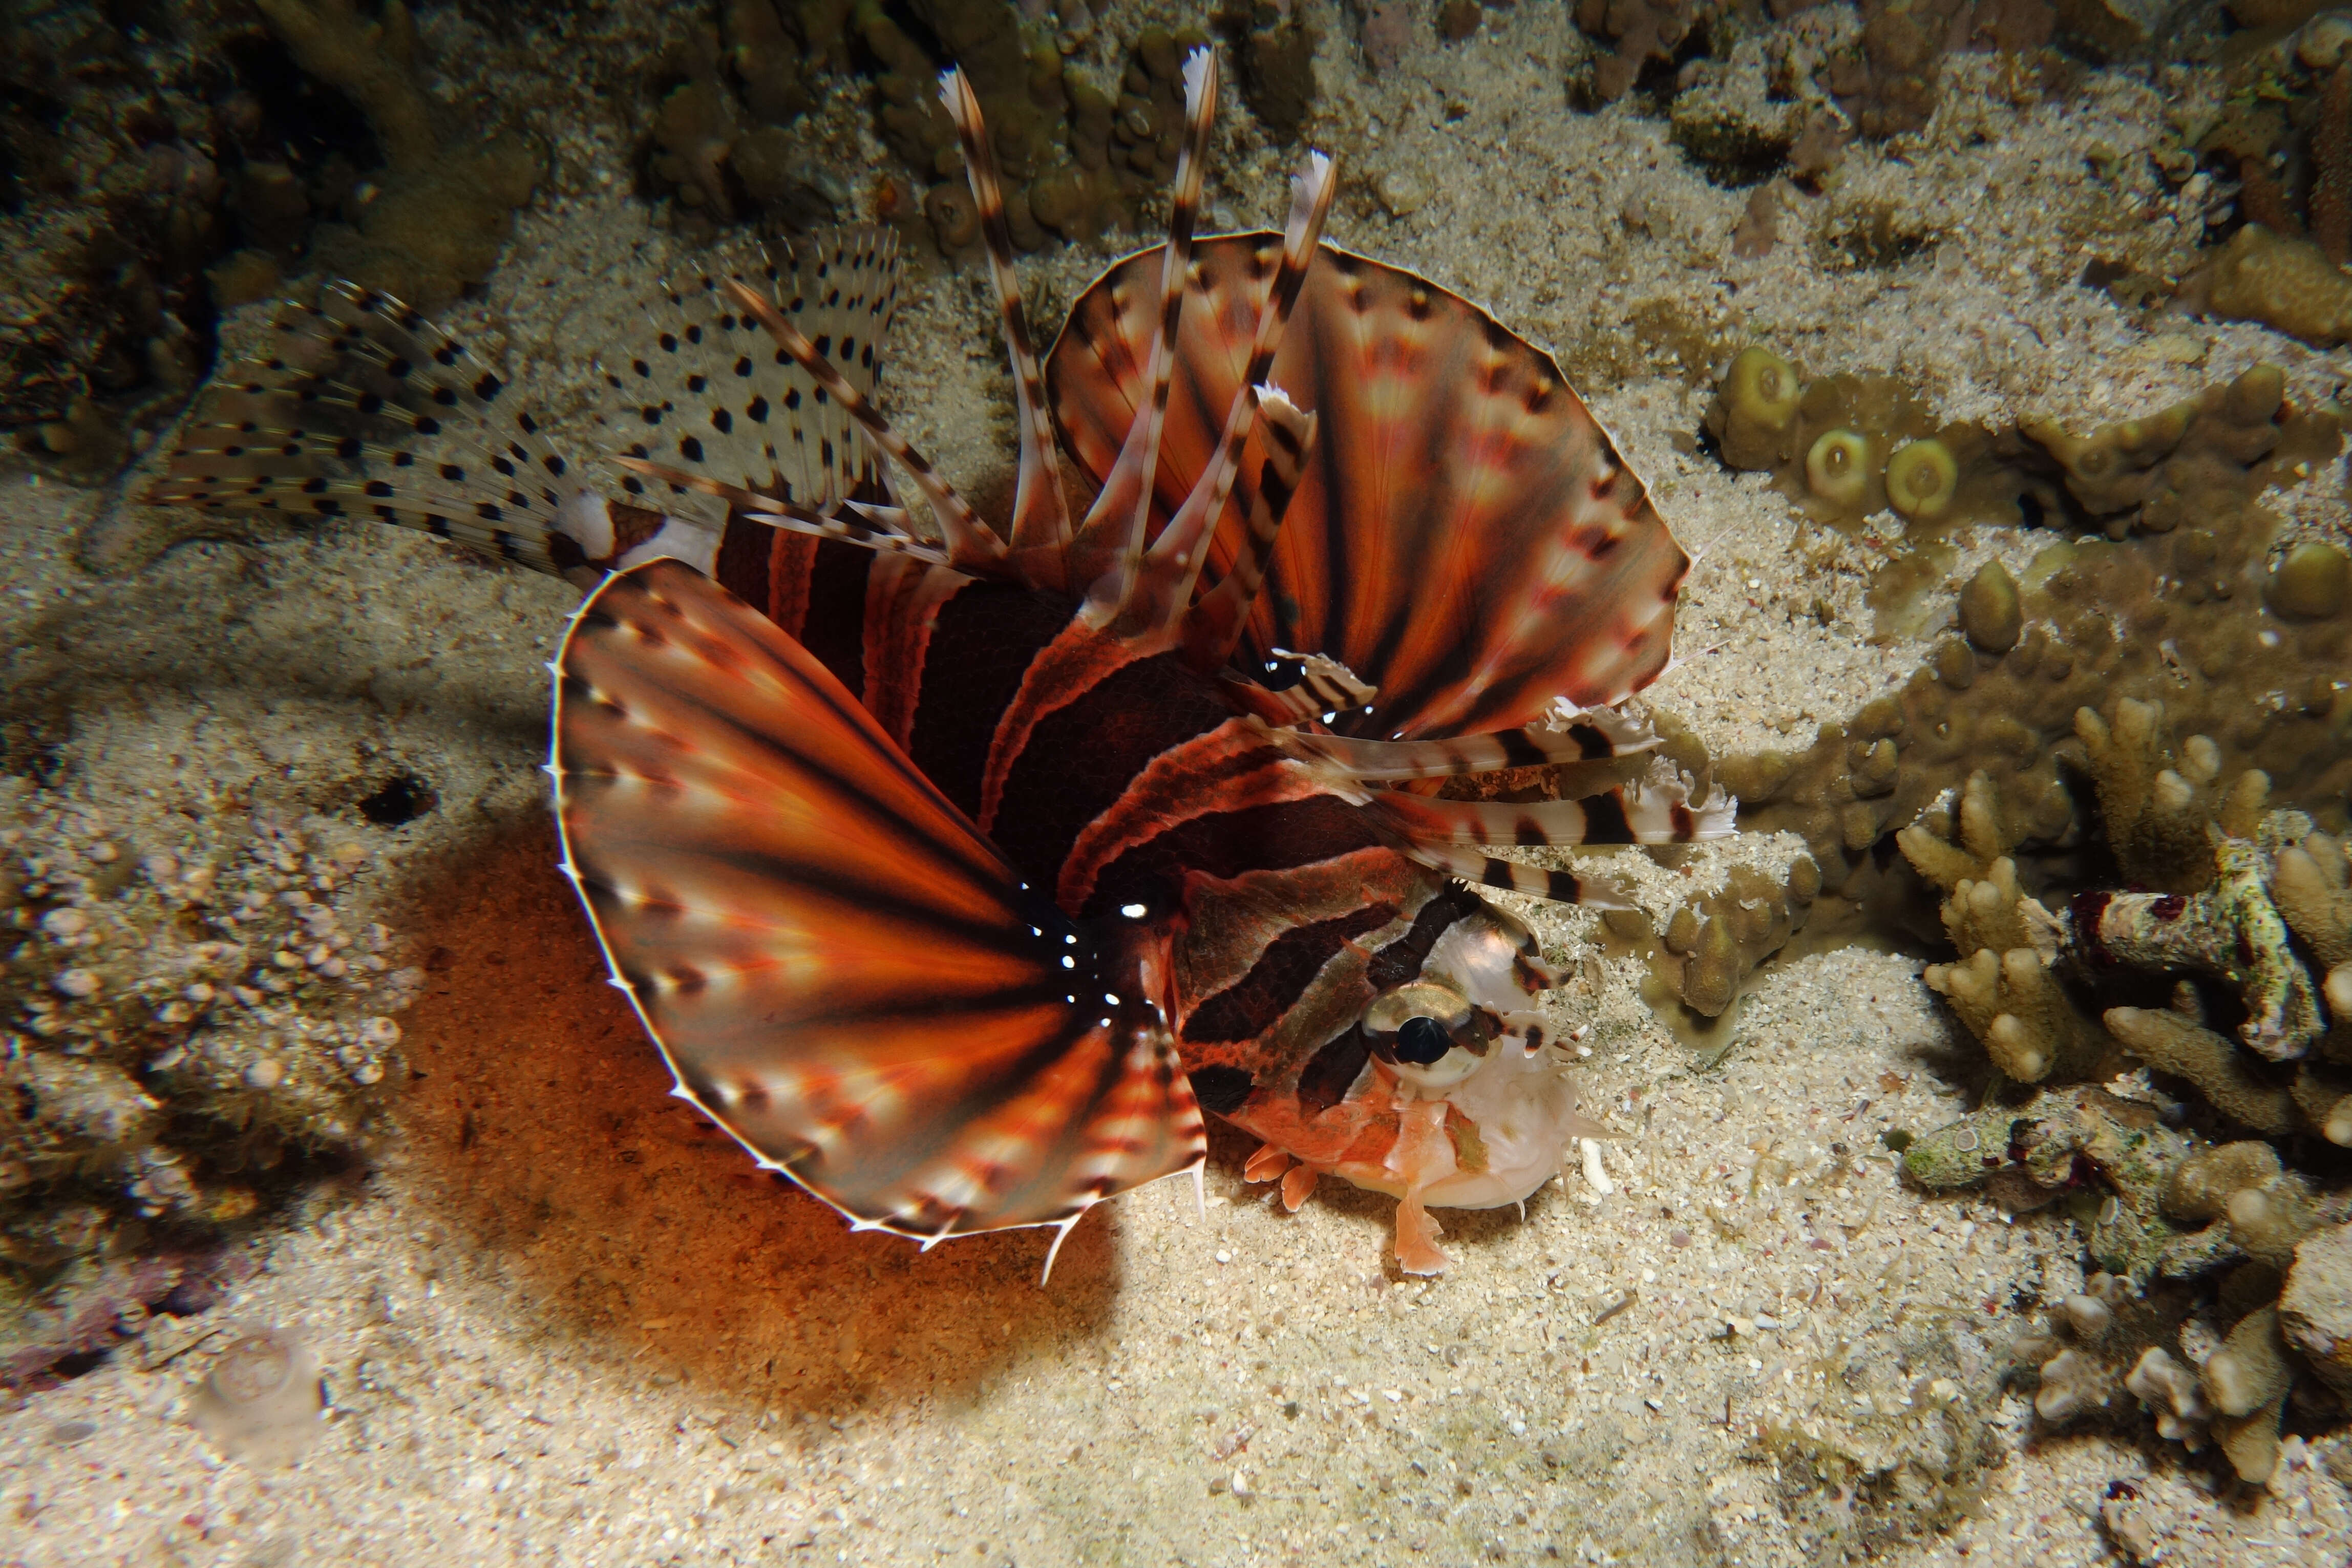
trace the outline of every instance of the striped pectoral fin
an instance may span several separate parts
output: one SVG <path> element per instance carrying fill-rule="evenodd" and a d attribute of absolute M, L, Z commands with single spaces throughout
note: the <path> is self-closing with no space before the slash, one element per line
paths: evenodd
<path fill-rule="evenodd" d="M 1646 722 L 1612 708 L 1581 709 L 1562 705 L 1544 722 L 1525 728 L 1429 741 L 1378 741 L 1341 735 L 1302 734 L 1284 742 L 1294 751 L 1340 770 L 1360 783 L 1386 783 L 1494 772 L 1508 768 L 1539 766 L 1571 769 L 1655 749 L 1660 739 Z M 1572 788 L 1584 778 L 1600 780 L 1603 773 L 1595 771 L 1564 774 L 1562 783 Z"/>
<path fill-rule="evenodd" d="M 1451 292 L 1411 274 L 1324 245 L 1314 255 L 1287 328 L 1265 375 L 1322 421 L 1321 438 L 1265 563 L 1265 592 L 1250 582 L 1239 646 L 1255 660 L 1276 646 L 1316 650 L 1340 659 L 1381 690 L 1374 710 L 1346 726 L 1352 733 L 1417 738 L 1532 722 L 1557 696 L 1613 703 L 1646 684 L 1666 662 L 1675 601 L 1688 562 L 1614 447 L 1548 357 Z M 1045 370 L 1079 477 L 1102 482 L 1128 427 L 1124 415 L 1148 401 L 1147 348 L 1159 326 L 1150 308 L 1162 255 L 1145 251 L 1115 268 L 1078 300 Z M 1178 389 L 1171 405 L 1158 495 L 1169 515 L 1215 451 L 1215 422 L 1251 371 L 1245 337 L 1277 269 L 1269 235 L 1206 239 L 1192 258 L 1199 298 L 1188 307 Z M 1213 548 L 1213 566 L 1244 561 L 1250 547 L 1229 518 Z M 1245 462 L 1234 487 L 1235 510 L 1245 519 L 1258 476 Z"/>
<path fill-rule="evenodd" d="M 1462 846 L 1556 847 L 1685 843 L 1727 837 L 1734 830 L 1734 805 L 1718 787 L 1694 803 L 1687 779 L 1654 776 L 1650 781 L 1616 786 L 1578 799 L 1510 803 L 1444 800 L 1394 791 L 1375 791 L 1363 809 L 1378 818 L 1384 832 L 1412 841 Z"/>
<path fill-rule="evenodd" d="M 758 612 L 683 565 L 659 561 L 608 579 L 575 617 L 560 659 L 553 765 L 566 859 L 609 960 L 690 1100 L 758 1156 L 859 1222 L 923 1238 L 1026 1225 L 1067 1225 L 1099 1199 L 1200 1163 L 1205 1148 L 1200 1113 L 1156 999 L 1165 984 L 1150 949 L 1064 919 L 1042 892 L 1033 893 L 828 670 Z"/>
<path fill-rule="evenodd" d="M 1627 893 L 1611 879 L 1533 866 L 1478 854 L 1476 849 L 1397 837 L 1398 851 L 1421 864 L 1481 887 L 1512 891 L 1552 901 L 1604 909 L 1636 909 Z"/>

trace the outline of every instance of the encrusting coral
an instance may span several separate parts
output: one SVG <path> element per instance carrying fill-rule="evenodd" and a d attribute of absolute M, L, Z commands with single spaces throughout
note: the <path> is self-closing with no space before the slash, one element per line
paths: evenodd
<path fill-rule="evenodd" d="M 395 966 L 389 932 L 359 918 L 352 900 L 368 852 L 321 824 L 310 830 L 257 816 L 240 833 L 212 818 L 156 816 L 117 827 L 79 802 L 9 779 L 0 786 L 0 1336 L 12 1381 L 39 1375 L 47 1363 L 17 1347 L 54 1343 L 58 1315 L 106 1283 L 135 1258 L 202 1250 L 319 1169 L 363 1152 L 404 1070 L 394 1020 L 422 985 L 422 972 Z M 151 1282 L 160 1296 L 178 1283 L 177 1271 Z"/>
<path fill-rule="evenodd" d="M 1918 586 L 1942 576 L 1940 531 L 1962 521 L 2059 523 L 2090 535 L 2046 546 L 2021 574 L 1990 562 L 1959 586 L 1955 632 L 1902 686 L 1821 730 L 1811 747 L 1717 760 L 1714 776 L 1740 800 L 1743 826 L 1801 834 L 1831 894 L 1858 900 L 1878 875 L 1871 848 L 1927 813 L 1948 837 L 1950 805 L 1973 774 L 1984 774 L 1978 810 L 2000 813 L 2011 845 L 2052 845 L 2077 828 L 2083 814 L 2064 778 L 2064 760 L 2078 752 L 2077 710 L 2160 697 L 2174 722 L 2210 736 L 2216 775 L 2263 769 L 2277 799 L 2326 811 L 2351 782 L 2352 590 L 2342 549 L 2313 537 L 2273 555 L 2280 521 L 2260 503 L 2268 486 L 2298 478 L 2341 446 L 2336 416 L 2287 405 L 2278 372 L 2262 366 L 2171 407 L 2081 437 L 2040 421 L 2009 431 L 1935 425 L 1919 404 L 1888 378 L 1832 377 L 1808 386 L 1787 358 L 1758 346 L 1734 359 L 1706 422 L 1727 465 L 1768 470 L 1813 514 L 1843 528 L 1860 526 L 1885 489 L 1883 475 L 1867 479 L 1861 500 L 1807 476 L 1805 456 L 1832 436 L 1852 439 L 1843 480 L 1908 446 L 1936 440 L 1933 491 L 1952 495 L 1938 518 L 1917 520 L 1869 594 L 1884 626 L 1911 632 Z M 1708 762 L 1696 751 L 1676 760 L 1696 770 Z"/>

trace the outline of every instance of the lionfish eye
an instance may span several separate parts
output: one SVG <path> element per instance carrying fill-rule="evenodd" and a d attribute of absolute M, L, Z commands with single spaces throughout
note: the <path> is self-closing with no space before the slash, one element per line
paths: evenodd
<path fill-rule="evenodd" d="M 1397 1032 L 1394 1053 L 1398 1062 L 1428 1067 L 1441 1060 L 1454 1046 L 1450 1034 L 1439 1020 L 1423 1015 L 1406 1019 Z"/>
<path fill-rule="evenodd" d="M 1297 686 L 1305 678 L 1304 661 L 1295 658 L 1266 660 L 1259 684 L 1268 691 L 1284 691 Z"/>

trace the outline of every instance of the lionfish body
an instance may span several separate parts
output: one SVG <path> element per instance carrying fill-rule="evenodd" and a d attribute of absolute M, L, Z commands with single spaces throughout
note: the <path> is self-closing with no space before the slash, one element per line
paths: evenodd
<path fill-rule="evenodd" d="M 156 499 L 381 515 L 593 583 L 558 662 L 552 761 L 566 861 L 613 966 L 688 1097 L 748 1148 L 857 1221 L 921 1237 L 1075 1220 L 1100 1198 L 1202 1162 L 1204 1109 L 1265 1141 L 1246 1170 L 1298 1207 L 1319 1173 L 1398 1194 L 1401 1266 L 1442 1268 L 1428 1206 L 1490 1206 L 1525 1197 L 1590 1128 L 1536 998 L 1555 978 L 1526 929 L 1465 883 L 1605 903 L 1604 886 L 1486 856 L 1485 846 L 1681 840 L 1728 831 L 1730 808 L 1660 767 L 1628 784 L 1617 758 L 1654 742 L 1610 709 L 1663 667 L 1685 557 L 1551 362 L 1444 289 L 1318 243 L 1330 167 L 1310 160 L 1285 232 L 1191 239 L 1215 75 L 1205 52 L 1187 65 L 1191 121 L 1169 243 L 1123 261 L 1086 293 L 1042 368 L 1030 349 L 977 104 L 951 72 L 944 94 L 962 132 L 1013 358 L 1021 477 L 1009 521 L 985 523 L 875 413 L 870 402 L 896 288 L 895 256 L 880 231 L 848 230 L 789 265 L 671 292 L 646 354 L 607 367 L 636 427 L 619 498 L 582 484 L 524 415 L 470 437 L 473 463 L 417 456 L 454 407 L 482 415 L 502 389 L 457 346 L 383 299 L 347 291 L 289 320 L 278 354 L 226 384 Z M 1426 794 L 1447 774 L 1552 762 L 1581 798 L 1506 807 Z M 914 479 L 942 537 L 922 533 L 894 499 L 880 456 Z"/>

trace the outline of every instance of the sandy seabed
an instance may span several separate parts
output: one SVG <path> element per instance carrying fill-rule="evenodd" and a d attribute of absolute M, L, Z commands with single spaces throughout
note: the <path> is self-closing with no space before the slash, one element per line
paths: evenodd
<path fill-rule="evenodd" d="M 1706 1067 L 1642 1006 L 1632 963 L 1598 962 L 1551 1003 L 1564 1025 L 1589 1024 L 1585 1104 L 1616 1126 L 1605 1193 L 1573 1170 L 1515 1211 L 1443 1215 L 1455 1267 L 1437 1280 L 1401 1279 L 1385 1251 L 1393 1204 L 1328 1184 L 1294 1216 L 1238 1179 L 1244 1142 L 1216 1140 L 1199 1210 L 1188 1181 L 1159 1184 L 1088 1217 L 1041 1286 L 1045 1234 L 974 1237 L 923 1254 L 767 1181 L 677 1102 L 557 874 L 542 787 L 545 675 L 572 592 L 362 525 L 182 545 L 134 574 L 94 577 L 72 553 L 85 529 L 127 525 L 123 497 L 12 479 L 0 492 L 0 627 L 13 709 L 49 726 L 60 786 L 118 816 L 221 789 L 247 803 L 329 811 L 394 766 L 431 780 L 438 808 L 402 828 L 370 828 L 388 919 L 431 979 L 403 1023 L 415 1080 L 381 1165 L 259 1247 L 257 1273 L 205 1318 L 167 1320 L 86 1375 L 0 1413 L 0 1561 L 28 1564 L 800 1563 L 1810 1563 L 1871 1542 L 1887 1561 L 2081 1563 L 2111 1556 L 2099 1510 L 2125 1484 L 2168 1563 L 2344 1563 L 2352 1496 L 2300 1443 L 2259 1504 L 2226 1500 L 2150 1434 L 2052 1436 L 1996 1378 L 2022 1303 L 2077 1288 L 2079 1239 L 2067 1221 L 1906 1190 L 1879 1135 L 1958 1116 L 1960 1037 L 1920 983 L 1918 959 L 1848 947 L 1773 965 Z M 1577 47 L 1558 6 L 1526 3 L 1370 80 L 1338 16 L 1327 15 L 1318 138 L 1349 164 L 1330 237 L 1452 286 L 1560 356 L 1699 561 L 1684 596 L 1676 666 L 1649 692 L 1723 753 L 1810 733 L 1908 673 L 1925 646 L 1869 638 L 1867 540 L 1794 557 L 1790 507 L 1694 449 L 1708 365 L 1675 366 L 1630 322 L 1670 317 L 1725 351 L 1766 337 L 1814 371 L 1895 371 L 1951 417 L 2120 418 L 2270 359 L 2301 398 L 2334 396 L 2345 363 L 2252 327 L 2181 320 L 2163 345 L 2077 276 L 2093 250 L 2177 268 L 2199 233 L 2139 157 L 2187 79 L 2094 71 L 2065 101 L 2015 102 L 1990 60 L 1956 60 L 1928 133 L 1849 154 L 1838 198 L 1799 197 L 1769 257 L 1730 256 L 1744 196 L 1702 181 L 1651 118 L 1570 109 L 1560 63 Z M 635 299 L 681 251 L 629 186 L 625 132 L 556 119 L 557 175 L 460 330 L 494 346 L 579 452 L 600 447 L 589 360 L 630 340 Z M 917 268 L 887 384 L 893 416 L 959 479 L 1003 473 L 1011 419 L 982 277 Z M 222 1456 L 184 1421 L 187 1395 L 236 1326 L 290 1330 L 321 1358 L 331 1415 L 297 1464 L 267 1471 Z M 1827 200 L 1893 202 L 1941 237 L 1891 270 L 1828 270 L 1803 237 Z M 1278 221 L 1284 157 L 1234 116 L 1210 190 L 1218 225 Z M 1843 1488 L 1837 1457 L 1953 1471 L 1950 1529 L 1905 1538 L 1885 1489 Z M 1631 879 L 1661 914 L 1742 860 L 1784 868 L 1797 845 L 1746 837 Z M 1055 317 L 1110 253 L 1067 251 L 1026 265 L 1034 298 Z M 2285 499 L 2295 528 L 2345 532 L 2334 479 Z M 1589 914 L 1529 910 L 1549 944 L 1587 945 Z M 2021 560 L 2043 541 L 1985 531 L 1961 554 Z M 1391 174 L 1420 181 L 1418 209 L 1397 218 L 1373 195 Z M 524 64 L 483 40 L 479 81 Z M 2083 153 L 2098 142 L 2130 173 L 2103 180 Z M 443 16 L 442 58 L 475 41 Z"/>

